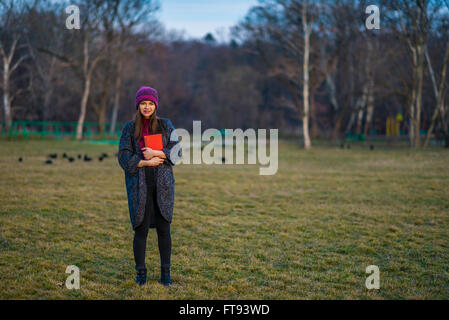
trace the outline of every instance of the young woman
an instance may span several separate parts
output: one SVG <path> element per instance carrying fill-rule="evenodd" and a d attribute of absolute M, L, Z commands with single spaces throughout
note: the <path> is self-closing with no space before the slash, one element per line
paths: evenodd
<path fill-rule="evenodd" d="M 161 266 L 161 277 L 160 282 L 165 285 L 171 285 L 170 269 L 171 245 L 170 224 L 172 220 L 174 203 L 174 179 L 172 167 L 180 156 L 180 150 L 177 156 L 172 158 L 171 153 L 173 147 L 179 142 L 176 136 L 171 137 L 174 128 L 170 120 L 157 117 L 156 112 L 158 105 L 158 92 L 152 87 L 142 87 L 137 91 L 135 102 L 136 112 L 134 120 L 127 122 L 123 128 L 118 151 L 118 161 L 125 173 L 125 178 L 130 218 L 134 233 L 133 248 L 137 274 L 136 281 L 139 285 L 145 284 L 147 271 L 145 264 L 146 242 L 149 228 L 156 228 L 157 232 Z M 148 134 L 162 133 L 163 150 L 155 150 L 145 147 L 144 138 Z"/>

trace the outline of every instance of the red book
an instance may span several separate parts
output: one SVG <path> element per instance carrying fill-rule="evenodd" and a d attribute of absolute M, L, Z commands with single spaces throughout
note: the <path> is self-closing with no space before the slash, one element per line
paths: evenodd
<path fill-rule="evenodd" d="M 163 148 L 162 134 L 152 134 L 144 136 L 145 146 L 154 150 L 162 150 Z M 150 168 L 154 168 L 156 166 L 149 166 Z"/>

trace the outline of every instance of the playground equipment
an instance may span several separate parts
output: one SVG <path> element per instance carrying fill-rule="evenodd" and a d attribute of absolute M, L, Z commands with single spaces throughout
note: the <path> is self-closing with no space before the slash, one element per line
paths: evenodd
<path fill-rule="evenodd" d="M 387 117 L 386 122 L 386 135 L 387 137 L 392 136 L 401 136 L 400 123 L 403 119 L 402 114 L 398 113 L 395 117 Z"/>

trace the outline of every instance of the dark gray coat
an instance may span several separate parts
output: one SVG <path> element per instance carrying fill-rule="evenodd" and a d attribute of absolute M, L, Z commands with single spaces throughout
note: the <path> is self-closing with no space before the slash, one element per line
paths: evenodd
<path fill-rule="evenodd" d="M 147 187 L 145 177 L 145 167 L 138 167 L 139 160 L 144 160 L 139 144 L 134 137 L 134 133 L 135 125 L 134 121 L 128 121 L 123 128 L 120 140 L 118 154 L 118 162 L 124 171 L 130 218 L 133 230 L 140 225 L 144 217 L 147 192 Z M 169 139 L 174 128 L 170 120 L 165 118 L 160 118 L 160 125 L 163 126 L 163 151 L 167 157 L 162 164 L 155 168 L 156 178 L 157 200 L 162 216 L 171 223 L 173 214 L 175 189 L 174 188 L 175 181 L 172 166 L 175 165 L 170 156 L 171 149 L 180 141 L 176 138 L 170 141 Z M 177 155 L 181 156 L 181 150 Z"/>

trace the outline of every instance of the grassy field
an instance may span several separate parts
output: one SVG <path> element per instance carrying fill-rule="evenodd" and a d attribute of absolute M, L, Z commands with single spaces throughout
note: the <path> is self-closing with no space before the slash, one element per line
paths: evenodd
<path fill-rule="evenodd" d="M 350 150 L 324 146 L 305 151 L 293 142 L 280 142 L 278 174 L 271 176 L 259 176 L 259 165 L 181 165 L 174 168 L 176 183 L 175 211 L 172 225 L 172 287 L 167 288 L 159 284 L 160 262 L 155 228 L 150 230 L 147 246 L 148 283 L 142 287 L 136 286 L 132 245 L 133 233 L 129 219 L 124 174 L 113 155 L 117 150 L 116 146 L 60 141 L 11 142 L 1 141 L 0 149 L 0 299 L 368 299 L 449 299 L 449 151 L 438 148 L 420 151 L 376 147 L 374 151 L 354 145 Z M 81 152 L 97 157 L 104 151 L 111 156 L 103 161 L 69 163 L 59 158 L 54 165 L 44 165 L 46 155 L 51 152 L 65 152 L 73 156 Z M 65 287 L 67 265 L 78 265 L 81 275 L 80 290 L 70 290 Z M 380 290 L 367 290 L 365 267 L 376 264 L 380 270 Z M 19 156 L 25 157 L 21 164 L 17 160 Z"/>

